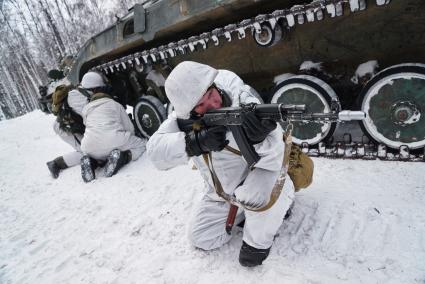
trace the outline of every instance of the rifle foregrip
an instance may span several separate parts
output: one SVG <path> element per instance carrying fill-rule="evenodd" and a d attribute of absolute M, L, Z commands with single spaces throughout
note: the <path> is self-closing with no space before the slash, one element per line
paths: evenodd
<path fill-rule="evenodd" d="M 281 121 L 281 112 L 280 105 L 278 104 L 260 104 L 255 106 L 255 114 L 258 118 L 263 119 L 269 119 L 277 121 Z"/>

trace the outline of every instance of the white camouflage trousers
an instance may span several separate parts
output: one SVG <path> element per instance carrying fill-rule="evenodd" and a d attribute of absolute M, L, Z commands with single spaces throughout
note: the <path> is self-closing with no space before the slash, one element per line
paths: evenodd
<path fill-rule="evenodd" d="M 146 150 L 146 146 L 147 140 L 138 137 L 134 135 L 130 135 L 128 139 L 124 144 L 117 146 L 104 148 L 102 147 L 88 147 L 84 148 L 84 152 L 94 159 L 101 160 L 106 160 L 111 151 L 115 149 L 122 151 L 130 150 L 132 157 L 133 161 L 138 159 Z M 109 143 L 106 145 L 112 145 L 115 143 Z"/>
<path fill-rule="evenodd" d="M 275 236 L 283 221 L 284 216 L 294 200 L 294 189 L 291 179 L 287 177 L 283 190 L 275 204 L 268 210 L 261 212 L 256 212 L 240 209 L 239 207 L 235 222 L 235 226 L 245 218 L 245 223 L 243 231 L 243 240 L 249 245 L 259 249 L 266 249 L 271 247 Z M 230 203 L 218 199 L 212 188 L 202 199 L 189 228 L 189 236 L 190 240 L 194 246 L 206 250 L 211 250 L 222 246 L 230 240 L 231 236 L 226 233 L 225 226 L 230 206 Z M 257 180 L 259 187 L 272 187 L 276 179 L 269 179 Z"/>
<path fill-rule="evenodd" d="M 72 134 L 64 131 L 60 129 L 59 124 L 56 120 L 53 126 L 53 128 L 55 132 L 61 139 L 72 147 L 75 151 L 67 153 L 68 154 L 62 155 L 62 156 L 65 162 L 68 167 L 72 167 L 80 164 L 80 161 L 83 155 L 81 150 L 79 140 L 80 142 L 83 136 L 79 134 Z"/>

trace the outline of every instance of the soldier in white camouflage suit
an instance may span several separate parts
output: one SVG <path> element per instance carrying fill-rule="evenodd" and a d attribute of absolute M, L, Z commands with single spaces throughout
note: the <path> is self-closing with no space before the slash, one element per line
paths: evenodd
<path fill-rule="evenodd" d="M 83 88 L 88 89 L 91 93 L 90 102 L 83 108 L 82 115 L 85 126 L 85 131 L 84 136 L 81 142 L 81 149 L 85 155 L 81 160 L 82 177 L 85 182 L 91 182 L 95 177 L 95 168 L 106 162 L 104 168 L 105 176 L 110 177 L 115 174 L 125 165 L 133 160 L 137 160 L 145 151 L 146 140 L 135 136 L 134 126 L 123 106 L 119 103 L 113 100 L 110 94 L 106 93 L 105 85 L 101 76 L 95 72 L 88 72 L 83 76 L 81 84 Z"/>
<path fill-rule="evenodd" d="M 241 103 L 259 102 L 252 89 L 235 74 L 226 70 L 218 70 L 206 65 L 186 61 L 176 66 L 165 82 L 166 93 L 175 110 L 150 139 L 147 145 L 148 154 L 152 162 L 160 169 L 165 170 L 187 162 L 191 158 L 205 181 L 207 191 L 200 203 L 190 227 L 190 239 L 194 246 L 206 250 L 218 248 L 231 239 L 224 229 L 230 205 L 216 194 L 209 169 L 202 155 L 211 152 L 212 164 L 225 192 L 236 197 L 240 203 L 259 208 L 268 203 L 272 189 L 279 175 L 284 151 L 281 128 L 272 121 L 260 121 L 254 114 L 247 116 L 242 126 L 249 140 L 261 158 L 251 171 L 242 156 L 229 151 L 227 146 L 239 150 L 232 134 L 224 127 L 214 127 L 185 133 L 179 127 L 179 119 L 198 118 L 209 110 L 227 106 L 239 107 Z M 239 258 L 240 264 L 244 266 L 258 266 L 267 258 L 275 236 L 293 199 L 294 193 L 292 182 L 288 179 L 279 198 L 271 208 L 262 212 L 239 210 L 236 219 L 236 224 L 245 218 L 243 237 Z"/>

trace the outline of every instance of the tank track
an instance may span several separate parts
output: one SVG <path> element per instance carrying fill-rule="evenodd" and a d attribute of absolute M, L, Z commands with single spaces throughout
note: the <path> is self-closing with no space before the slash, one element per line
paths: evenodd
<path fill-rule="evenodd" d="M 110 74 L 115 72 L 124 71 L 135 66 L 142 67 L 157 63 L 166 63 L 167 59 L 197 51 L 207 49 L 211 43 L 215 46 L 219 45 L 220 41 L 229 42 L 236 38 L 241 39 L 246 37 L 247 32 L 256 33 L 261 33 L 263 24 L 267 23 L 273 28 L 282 20 L 285 28 L 290 29 L 297 24 L 301 25 L 306 23 L 323 20 L 326 14 L 332 18 L 344 15 L 344 5 L 349 6 L 351 12 L 367 10 L 366 0 L 315 0 L 308 4 L 302 5 L 296 5 L 288 9 L 276 10 L 269 14 L 261 14 L 254 17 L 200 34 L 136 53 L 96 66 L 91 69 Z M 306 143 L 300 145 L 303 152 L 313 157 L 322 157 L 334 159 L 351 159 L 397 161 L 425 162 L 425 150 L 419 154 L 412 154 L 409 148 L 405 145 L 401 146 L 398 150 L 388 149 L 385 145 L 366 142 L 362 143 L 352 142 L 350 133 L 345 133 L 343 142 L 327 143 L 321 142 L 317 145 L 311 146 Z M 381 6 L 389 4 L 391 0 L 375 0 L 377 6 Z"/>
<path fill-rule="evenodd" d="M 333 159 L 345 159 L 372 160 L 393 161 L 416 162 L 425 162 L 425 152 L 420 154 L 412 154 L 408 146 L 402 145 L 398 150 L 388 149 L 385 144 L 363 143 L 359 143 L 348 141 L 346 142 L 339 142 L 332 144 L 328 144 L 321 142 L 315 146 L 311 146 L 306 143 L 302 143 L 300 146 L 303 152 L 312 157 L 323 157 Z M 349 137 L 347 140 L 351 139 L 351 135 L 347 133 L 343 136 Z"/>
<path fill-rule="evenodd" d="M 142 66 L 162 62 L 166 62 L 167 58 L 171 58 L 204 49 L 207 49 L 210 42 L 217 46 L 220 44 L 220 39 L 229 42 L 234 38 L 241 39 L 246 37 L 247 30 L 259 34 L 262 30 L 262 24 L 267 23 L 273 28 L 277 25 L 279 21 L 284 21 L 285 28 L 290 29 L 297 24 L 301 25 L 305 23 L 323 20 L 326 14 L 332 18 L 342 16 L 344 12 L 344 6 L 349 4 L 350 12 L 357 12 L 367 9 L 366 0 L 315 0 L 310 3 L 303 5 L 296 5 L 288 9 L 276 10 L 269 14 L 261 14 L 249 19 L 245 19 L 237 23 L 229 24 L 221 28 L 217 28 L 212 31 L 193 36 L 153 48 L 132 54 L 123 57 L 94 67 L 91 69 L 107 73 L 113 73 L 117 71 L 122 71 L 135 66 Z M 376 5 L 381 6 L 389 4 L 391 0 L 375 0 Z"/>

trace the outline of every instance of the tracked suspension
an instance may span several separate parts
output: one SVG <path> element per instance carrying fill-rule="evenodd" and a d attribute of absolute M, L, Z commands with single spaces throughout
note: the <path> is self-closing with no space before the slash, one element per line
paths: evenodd
<path fill-rule="evenodd" d="M 344 141 L 328 144 L 321 142 L 317 145 L 311 146 L 307 143 L 302 143 L 301 145 L 302 151 L 312 157 L 323 157 L 333 159 L 349 159 L 372 160 L 394 161 L 417 162 L 425 162 L 425 148 L 421 150 L 416 150 L 414 155 L 407 145 L 400 146 L 398 150 L 391 149 L 387 149 L 387 146 L 383 144 L 365 143 L 352 142 L 350 134 L 346 133 L 344 136 Z"/>
<path fill-rule="evenodd" d="M 222 41 L 229 42 L 236 38 L 241 39 L 245 38 L 247 33 L 251 32 L 254 36 L 257 35 L 256 40 L 261 45 L 267 46 L 269 37 L 277 28 L 281 21 L 284 28 L 290 29 L 297 24 L 301 25 L 305 23 L 323 20 L 326 14 L 332 18 L 343 15 L 345 5 L 349 6 L 351 12 L 355 12 L 365 10 L 367 6 L 366 0 L 315 0 L 308 4 L 302 5 L 296 5 L 288 9 L 276 10 L 269 14 L 260 14 L 255 17 L 243 20 L 238 23 L 229 24 L 221 28 L 217 28 L 212 31 L 193 36 L 129 55 L 94 67 L 92 70 L 101 71 L 108 74 L 134 67 L 143 68 L 144 66 L 166 61 L 167 59 L 193 52 L 199 49 L 204 51 L 212 44 L 217 47 Z M 380 6 L 389 4 L 391 0 L 375 0 L 376 5 Z"/>

